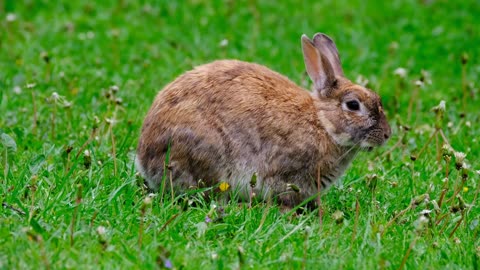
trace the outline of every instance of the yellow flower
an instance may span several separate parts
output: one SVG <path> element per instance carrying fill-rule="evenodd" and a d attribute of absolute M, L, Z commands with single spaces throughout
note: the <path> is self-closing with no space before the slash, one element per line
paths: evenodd
<path fill-rule="evenodd" d="M 468 190 L 468 187 L 463 187 L 463 191 L 466 192 L 468 192 L 469 188 Z"/>
<path fill-rule="evenodd" d="M 219 186 L 220 191 L 223 192 L 227 191 L 230 187 L 230 185 L 226 182 L 221 182 Z"/>

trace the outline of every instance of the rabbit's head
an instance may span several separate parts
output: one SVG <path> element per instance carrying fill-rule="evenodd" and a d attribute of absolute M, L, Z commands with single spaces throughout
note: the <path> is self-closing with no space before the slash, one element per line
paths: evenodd
<path fill-rule="evenodd" d="M 314 96 L 317 101 L 318 115 L 321 123 L 331 137 L 338 145 L 350 147 L 356 146 L 369 149 L 376 146 L 382 145 L 391 136 L 391 130 L 384 114 L 383 107 L 379 95 L 371 90 L 359 85 L 353 83 L 344 76 L 337 48 L 332 40 L 327 36 L 321 33 L 314 35 L 313 41 L 303 34 L 302 39 L 302 46 L 306 68 L 308 74 L 314 84 Z"/>

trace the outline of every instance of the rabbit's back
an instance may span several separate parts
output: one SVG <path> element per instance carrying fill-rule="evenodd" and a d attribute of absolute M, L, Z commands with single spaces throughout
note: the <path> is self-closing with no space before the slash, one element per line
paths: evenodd
<path fill-rule="evenodd" d="M 257 173 L 261 181 L 265 181 L 269 178 L 281 177 L 290 178 L 292 182 L 303 181 L 297 178 L 311 177 L 319 152 L 319 141 L 322 137 L 313 99 L 308 92 L 300 88 L 285 77 L 261 65 L 231 60 L 222 60 L 198 67 L 182 75 L 163 89 L 157 96 L 144 122 L 138 150 L 138 162 L 151 187 L 155 189 L 164 173 L 164 168 L 168 167 L 177 186 L 197 186 L 200 179 L 208 185 L 221 181 L 230 181 L 235 186 L 244 186 L 253 173 Z M 168 147 L 171 151 L 169 164 L 165 164 L 165 158 Z"/>

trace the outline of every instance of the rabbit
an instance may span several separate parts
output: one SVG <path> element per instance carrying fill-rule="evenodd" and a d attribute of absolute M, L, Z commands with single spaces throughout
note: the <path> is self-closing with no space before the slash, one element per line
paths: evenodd
<path fill-rule="evenodd" d="M 194 68 L 180 76 L 159 92 L 145 118 L 138 145 L 136 163 L 137 168 L 151 190 L 157 191 L 165 175 L 177 190 L 182 191 L 191 187 L 212 186 L 225 181 L 243 197 L 253 194 L 263 200 L 274 197 L 281 206 L 293 207 L 328 187 L 340 177 L 360 150 L 370 150 L 385 143 L 391 135 L 391 129 L 387 121 L 379 95 L 369 89 L 353 83 L 344 76 L 337 48 L 331 38 L 322 33 L 316 33 L 311 41 L 306 35 L 302 35 L 301 42 L 306 70 L 313 83 L 313 92 L 308 91 L 298 86 L 286 77 L 261 65 L 234 60 L 220 60 Z M 256 174 L 256 184 L 251 184 L 252 174 Z"/>

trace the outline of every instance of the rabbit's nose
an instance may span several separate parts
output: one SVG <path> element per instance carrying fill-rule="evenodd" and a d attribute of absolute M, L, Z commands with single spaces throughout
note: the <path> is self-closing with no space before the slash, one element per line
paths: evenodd
<path fill-rule="evenodd" d="M 385 116 L 383 116 L 380 121 L 381 121 L 381 127 L 383 131 L 383 136 L 385 140 L 385 141 L 389 139 L 392 133 L 391 128 L 386 119 Z"/>
<path fill-rule="evenodd" d="M 383 136 L 384 134 L 384 139 L 387 140 L 390 138 L 391 134 L 391 129 L 389 125 L 388 124 L 387 122 L 387 126 L 383 133 L 384 133 Z"/>

